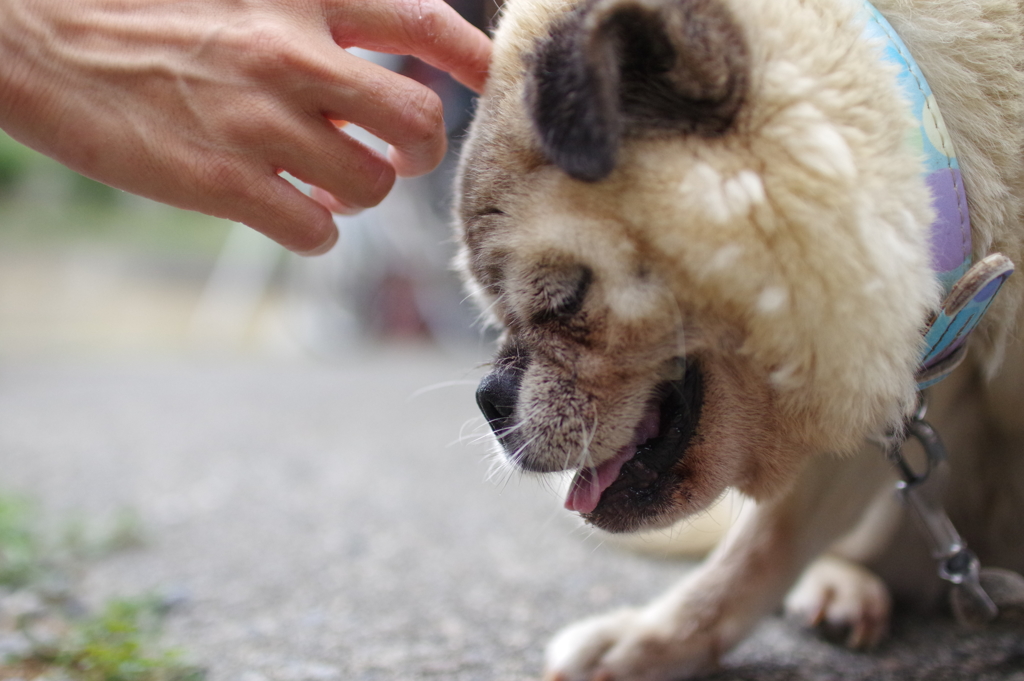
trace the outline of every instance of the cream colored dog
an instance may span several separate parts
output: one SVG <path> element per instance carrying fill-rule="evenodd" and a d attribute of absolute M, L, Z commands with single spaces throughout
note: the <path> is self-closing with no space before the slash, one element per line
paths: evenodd
<path fill-rule="evenodd" d="M 651 605 L 583 620 L 562 632 L 548 650 L 548 676 L 559 680 L 676 680 L 708 669 L 781 602 L 807 622 L 848 627 L 852 645 L 873 644 L 885 631 L 892 593 L 928 606 L 941 591 L 934 565 L 891 491 L 895 476 L 878 449 L 865 443 L 897 426 L 914 406 L 923 327 L 941 301 L 930 259 L 929 229 L 935 215 L 906 103 L 879 46 L 866 38 L 857 0 L 508 0 L 500 19 L 491 76 L 464 153 L 459 189 L 460 265 L 483 308 L 505 331 L 503 346 L 477 397 L 511 463 L 530 472 L 576 470 L 565 504 L 597 527 L 618 533 L 663 526 L 706 508 L 731 487 L 756 500 L 702 566 Z M 883 0 L 876 5 L 895 27 L 927 76 L 958 152 L 971 210 L 975 258 L 997 251 L 1024 265 L 1024 10 L 1019 0 Z M 953 457 L 945 506 L 984 564 L 1024 570 L 1024 346 L 1015 333 L 1024 275 L 1013 276 L 973 338 L 968 362 L 930 394 L 930 420 L 944 433 Z"/>

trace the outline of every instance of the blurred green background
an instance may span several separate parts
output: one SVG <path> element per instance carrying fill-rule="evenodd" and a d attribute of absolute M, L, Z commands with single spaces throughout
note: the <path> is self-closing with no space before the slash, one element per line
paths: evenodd
<path fill-rule="evenodd" d="M 64 249 L 80 245 L 101 246 L 146 254 L 173 253 L 211 258 L 219 251 L 230 228 L 229 222 L 172 208 L 116 190 L 71 171 L 52 160 L 18 143 L 0 130 L 0 248 L 7 250 L 41 250 Z"/>
<path fill-rule="evenodd" d="M 247 355 L 328 358 L 381 342 L 438 343 L 454 350 L 482 347 L 475 311 L 450 266 L 455 248 L 451 233 L 450 196 L 458 141 L 439 170 L 425 177 L 400 180 L 381 206 L 339 220 L 340 242 L 329 254 L 315 258 L 296 257 L 262 235 L 235 223 L 177 209 L 110 188 L 71 171 L 0 133 L 0 360 L 106 355 Z M 466 112 L 465 103 L 455 96 L 451 111 Z M 363 136 L 364 143 L 379 144 L 379 140 Z"/>
<path fill-rule="evenodd" d="M 97 183 L 22 145 L 0 131 L 0 359 L 94 355 L 182 353 L 195 344 L 195 311 L 216 261 L 232 228 L 232 223 L 166 206 Z M 248 338 L 251 321 L 247 319 L 244 335 Z"/>
<path fill-rule="evenodd" d="M 352 49 L 355 54 L 432 87 L 444 102 L 450 152 L 438 169 L 422 178 L 401 178 L 382 204 L 357 216 L 338 219 L 340 241 L 330 253 L 316 258 L 298 258 L 254 231 L 230 222 L 165 206 L 92 181 L 23 146 L 0 131 L 0 361 L 24 357 L 178 354 L 244 354 L 331 357 L 384 342 L 435 343 L 454 351 L 479 353 L 484 342 L 475 311 L 452 268 L 451 192 L 460 138 L 468 125 L 473 95 L 445 74 L 414 59 Z M 448 1 L 478 26 L 488 26 L 497 5 L 479 0 Z M 351 124 L 344 131 L 382 153 L 387 145 Z"/>

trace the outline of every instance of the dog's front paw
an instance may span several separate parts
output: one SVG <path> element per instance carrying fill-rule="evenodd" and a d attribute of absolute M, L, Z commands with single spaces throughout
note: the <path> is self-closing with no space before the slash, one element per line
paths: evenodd
<path fill-rule="evenodd" d="M 676 681 L 711 669 L 717 661 L 716 646 L 706 630 L 689 626 L 680 631 L 676 618 L 661 616 L 654 610 L 629 610 L 616 611 L 574 623 L 557 634 L 547 649 L 545 681 Z"/>
<path fill-rule="evenodd" d="M 865 568 L 842 558 L 831 556 L 823 556 L 810 565 L 785 600 L 786 615 L 808 627 L 817 628 L 829 639 L 845 638 L 847 646 L 857 649 L 875 647 L 888 630 L 891 608 L 891 599 L 887 588 L 880 578 Z"/>

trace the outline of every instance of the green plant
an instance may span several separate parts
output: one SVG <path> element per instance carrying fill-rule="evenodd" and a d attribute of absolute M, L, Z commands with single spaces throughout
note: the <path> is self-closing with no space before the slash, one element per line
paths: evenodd
<path fill-rule="evenodd" d="M 167 610 L 166 601 L 154 596 L 110 600 L 96 614 L 83 618 L 72 615 L 77 609 L 73 593 L 53 592 L 51 583 L 67 581 L 81 563 L 121 550 L 138 547 L 144 540 L 141 522 L 136 514 L 123 510 L 106 525 L 75 523 L 66 525 L 58 541 L 44 541 L 33 516 L 33 506 L 21 498 L 0 493 L 0 599 L 5 591 L 23 590 L 40 596 L 41 607 L 5 625 L 15 627 L 32 644 L 28 652 L 5 656 L 0 653 L 0 679 L 33 678 L 52 670 L 77 681 L 203 681 L 205 671 L 182 663 L 179 652 L 162 650 L 157 645 L 157 634 Z M 49 621 L 53 636 L 37 637 L 35 625 Z"/>
<path fill-rule="evenodd" d="M 70 633 L 53 659 L 53 663 L 69 672 L 73 677 L 82 681 L 201 681 L 204 677 L 202 670 L 184 665 L 177 651 L 158 651 L 154 645 L 155 635 L 165 612 L 159 599 L 151 597 L 109 601 L 100 613 L 77 624 Z"/>
<path fill-rule="evenodd" d="M 39 546 L 31 521 L 30 506 L 25 500 L 14 497 L 0 496 L 0 586 L 15 588 L 23 586 L 31 581 L 38 575 L 41 565 Z"/>
<path fill-rule="evenodd" d="M 137 514 L 127 509 L 122 509 L 105 523 L 68 522 L 57 537 L 45 537 L 33 520 L 33 506 L 23 498 L 0 494 L 0 587 L 15 589 L 29 585 L 55 573 L 67 570 L 69 564 L 98 559 L 116 552 L 138 548 L 145 544 L 145 534 Z"/>

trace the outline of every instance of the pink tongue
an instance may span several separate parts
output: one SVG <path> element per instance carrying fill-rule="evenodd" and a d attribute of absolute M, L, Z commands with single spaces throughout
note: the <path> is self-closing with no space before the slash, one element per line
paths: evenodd
<path fill-rule="evenodd" d="M 567 510 L 584 514 L 592 513 L 598 504 L 603 493 L 618 477 L 624 464 L 635 456 L 638 446 L 658 434 L 660 423 L 660 416 L 657 405 L 652 405 L 645 414 L 637 428 L 630 444 L 624 447 L 612 458 L 595 467 L 586 467 L 579 470 L 573 480 L 564 505 Z"/>
<path fill-rule="evenodd" d="M 570 511 L 589 514 L 596 508 L 602 494 L 618 476 L 623 465 L 636 454 L 636 446 L 628 446 L 619 451 L 613 458 L 596 467 L 581 468 L 573 479 L 564 507 Z"/>

